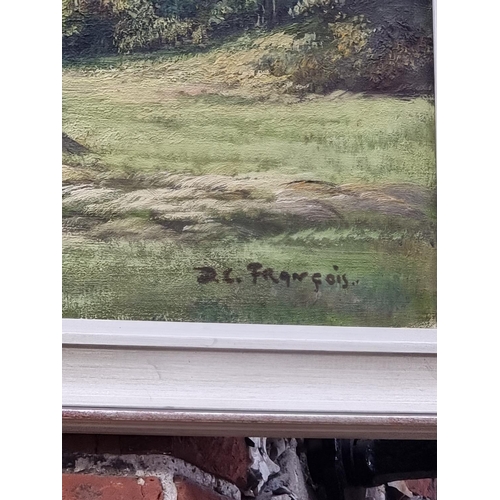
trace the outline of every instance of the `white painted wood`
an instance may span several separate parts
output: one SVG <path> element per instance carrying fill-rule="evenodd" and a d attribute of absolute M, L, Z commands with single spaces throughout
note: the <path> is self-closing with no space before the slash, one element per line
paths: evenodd
<path fill-rule="evenodd" d="M 63 344 L 72 345 L 166 347 L 216 349 L 298 351 L 368 352 L 436 354 L 436 329 L 398 328 L 371 328 L 311 326 L 192 323 L 63 319 Z"/>
<path fill-rule="evenodd" d="M 398 413 L 416 412 L 421 414 L 435 412 L 435 358 L 426 356 L 391 355 L 311 354 L 299 356 L 287 353 L 188 351 L 176 350 L 63 348 L 63 400 L 65 405 L 72 406 L 131 408 L 171 408 L 197 410 L 270 411 Z"/>
<path fill-rule="evenodd" d="M 231 325 L 113 321 L 63 320 L 63 428 L 72 432 L 98 432 L 187 433 L 201 435 L 251 434 L 257 429 L 285 435 L 349 436 L 353 437 L 436 438 L 436 330 L 402 329 L 299 327 L 264 325 Z"/>

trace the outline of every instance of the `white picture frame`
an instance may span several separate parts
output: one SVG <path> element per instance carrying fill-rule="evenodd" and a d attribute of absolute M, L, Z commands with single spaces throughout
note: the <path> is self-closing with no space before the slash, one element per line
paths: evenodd
<path fill-rule="evenodd" d="M 437 439 L 437 328 L 390 328 L 157 322 L 77 319 L 62 319 L 62 431 L 71 433 L 147 434 L 151 435 L 246 436 L 250 435 L 386 439 Z M 438 92 L 437 63 L 437 4 L 433 0 L 435 96 Z M 283 397 L 267 409 L 264 403 L 281 390 Z M 217 390 L 223 389 L 224 404 L 217 405 Z M 152 390 L 147 404 L 139 392 Z M 266 360 L 274 363 L 271 371 L 263 371 Z M 152 352 L 159 365 L 147 358 Z"/>
<path fill-rule="evenodd" d="M 185 435 L 252 435 L 410 439 L 436 439 L 437 425 L 436 373 L 437 365 L 437 335 L 435 329 L 326 327 L 125 321 L 63 319 L 63 355 L 62 432 Z"/>

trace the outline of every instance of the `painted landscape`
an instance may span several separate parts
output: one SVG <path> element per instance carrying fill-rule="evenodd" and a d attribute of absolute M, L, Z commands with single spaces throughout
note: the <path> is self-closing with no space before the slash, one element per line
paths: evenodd
<path fill-rule="evenodd" d="M 434 327 L 436 323 L 436 182 L 431 2 L 424 0 L 203 0 L 63 0 L 63 105 L 62 144 L 63 316 L 70 318 L 355 326 Z"/>

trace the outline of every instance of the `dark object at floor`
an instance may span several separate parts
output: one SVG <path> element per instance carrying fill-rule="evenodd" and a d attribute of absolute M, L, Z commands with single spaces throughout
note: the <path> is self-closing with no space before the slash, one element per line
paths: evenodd
<path fill-rule="evenodd" d="M 393 481 L 411 479 L 433 478 L 437 477 L 437 441 L 362 440 L 310 439 L 305 441 L 307 452 L 309 470 L 312 478 L 318 488 L 318 495 L 321 500 L 345 500 L 344 490 L 348 487 L 360 486 L 365 487 L 377 486 Z"/>

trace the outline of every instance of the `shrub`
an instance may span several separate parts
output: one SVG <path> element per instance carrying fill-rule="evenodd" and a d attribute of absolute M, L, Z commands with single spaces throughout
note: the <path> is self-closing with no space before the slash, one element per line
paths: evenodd
<path fill-rule="evenodd" d="M 207 30 L 205 26 L 201 25 L 197 26 L 192 33 L 192 40 L 195 45 L 201 45 L 205 43 L 207 41 L 208 37 Z"/>
<path fill-rule="evenodd" d="M 325 93 L 333 89 L 335 82 L 333 75 L 333 66 L 328 56 L 328 52 L 324 53 L 313 51 L 308 52 L 299 59 L 298 63 L 291 74 L 291 80 L 296 87 L 300 91 L 306 90 L 315 93 Z"/>
<path fill-rule="evenodd" d="M 367 45 L 370 34 L 370 30 L 364 16 L 357 16 L 347 21 L 339 21 L 334 23 L 330 23 L 329 26 L 333 40 L 333 45 L 339 57 L 346 58 L 351 56 L 360 54 Z M 339 13 L 338 20 L 341 17 Z"/>
<path fill-rule="evenodd" d="M 62 46 L 64 54 L 83 54 L 90 55 L 109 51 L 113 49 L 113 32 L 116 21 L 116 17 L 112 7 L 108 2 L 102 2 L 95 0 L 63 0 L 62 5 Z"/>
<path fill-rule="evenodd" d="M 202 27 L 195 28 L 192 20 L 181 20 L 174 17 L 166 18 L 157 16 L 154 11 L 153 6 L 148 0 L 126 0 L 125 8 L 120 13 L 120 20 L 116 25 L 114 35 L 115 45 L 119 52 L 124 53 L 140 50 L 148 50 L 162 47 L 167 44 L 176 44 L 195 35 L 199 44 L 203 41 L 205 32 Z"/>
<path fill-rule="evenodd" d="M 267 70 L 271 74 L 278 77 L 288 74 L 292 87 L 292 91 L 304 92 L 325 93 L 341 87 L 355 87 L 362 78 L 363 63 L 370 33 L 365 20 L 361 15 L 348 20 L 341 16 L 342 21 L 328 24 L 326 30 L 322 31 L 320 36 L 316 33 L 301 33 L 300 37 L 295 40 L 291 48 L 266 55 L 258 62 L 257 70 Z"/>
<path fill-rule="evenodd" d="M 303 33 L 287 48 L 274 49 L 262 56 L 256 67 L 256 71 L 267 71 L 272 75 L 278 77 L 287 76 L 291 85 L 288 91 L 301 93 L 305 92 L 324 93 L 337 89 L 356 91 L 378 91 L 408 93 L 427 93 L 433 90 L 433 60 L 432 39 L 401 23 L 381 27 L 373 28 L 368 20 L 362 15 L 349 18 L 339 13 L 320 35 L 313 33 Z"/>
<path fill-rule="evenodd" d="M 433 47 L 432 40 L 428 37 L 421 37 L 414 40 L 394 40 L 381 57 L 372 57 L 371 63 L 367 69 L 367 76 L 372 88 L 377 90 L 408 91 L 430 91 L 433 87 Z"/>

